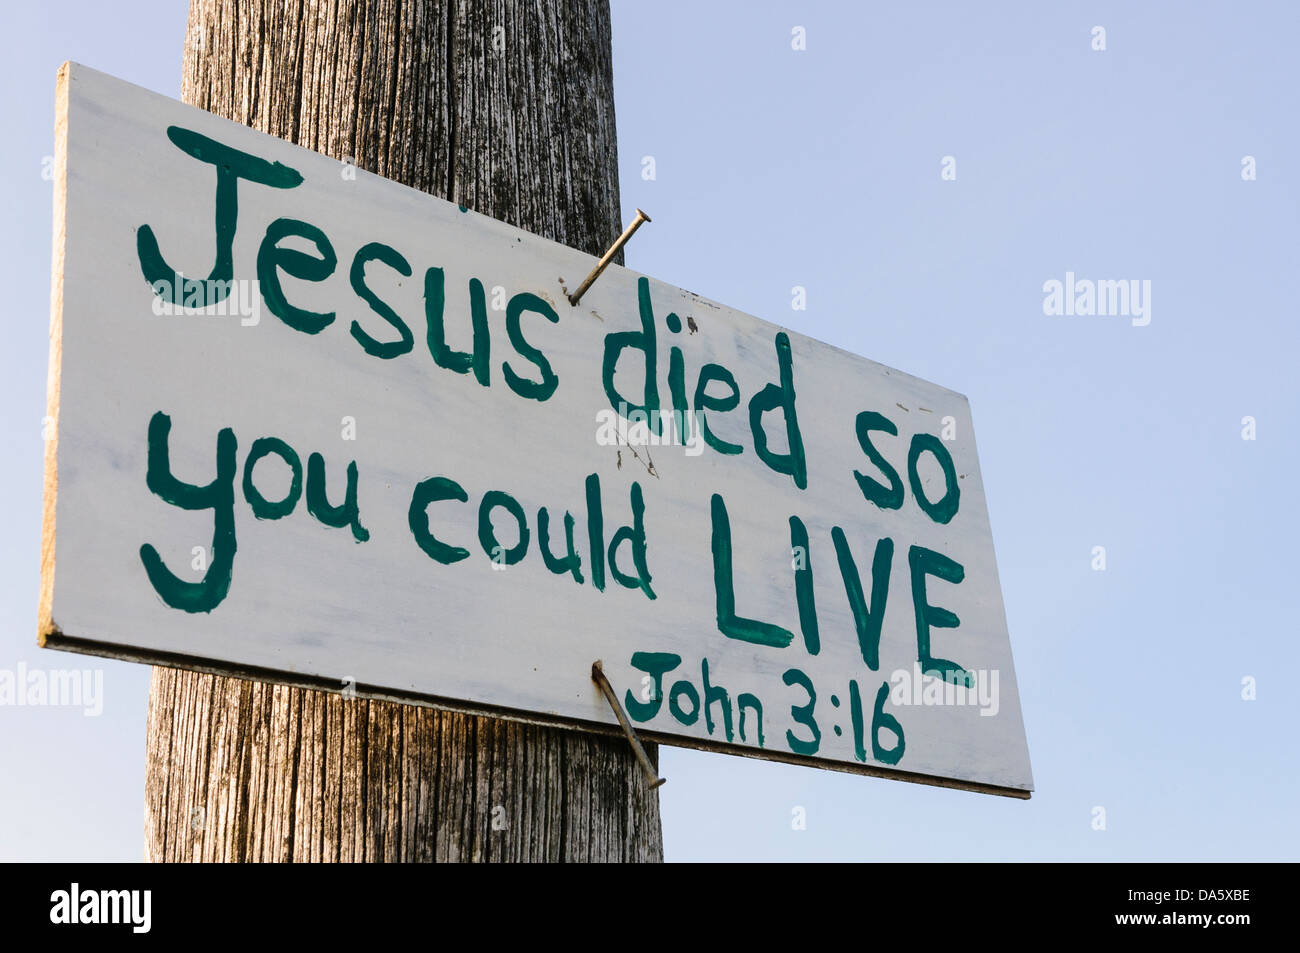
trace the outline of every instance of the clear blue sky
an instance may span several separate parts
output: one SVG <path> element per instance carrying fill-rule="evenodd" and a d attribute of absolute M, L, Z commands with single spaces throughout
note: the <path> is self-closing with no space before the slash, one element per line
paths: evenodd
<path fill-rule="evenodd" d="M 1296 581 L 1300 329 L 1296 313 L 1300 6 L 1290 3 L 663 3 L 614 3 L 614 64 L 625 221 L 638 205 L 654 217 L 627 254 L 633 268 L 969 395 L 973 410 L 1037 790 L 1029 803 L 671 748 L 662 750 L 664 836 L 668 860 L 1293 859 L 1300 855 L 1296 810 L 1300 589 Z M 52 198 L 41 164 L 51 152 L 55 69 L 68 58 L 178 97 L 185 3 L 12 5 L 2 43 L 5 215 L 0 231 L 7 332 L 1 355 L 4 526 L 0 554 L 0 667 L 103 668 L 104 713 L 0 706 L 0 859 L 140 859 L 148 669 L 36 649 Z M 1044 316 L 1042 284 L 1066 277 L 1150 280 L 1151 324 L 1134 328 L 1128 318 Z M 793 285 L 807 288 L 807 311 L 791 310 Z M 1242 156 L 1255 156 L 1257 180 L 1242 181 Z M 942 157 L 956 158 L 956 181 L 940 179 Z M 1106 547 L 1107 570 L 1092 570 L 1093 546 Z M 806 51 L 791 50 L 793 27 L 806 28 Z M 807 830 L 791 830 L 792 808 L 806 809 Z M 1257 440 L 1240 437 L 1246 415 L 1257 419 Z M 1256 679 L 1257 700 L 1241 699 L 1244 676 Z M 1093 807 L 1106 808 L 1106 831 L 1092 829 Z M 1092 50 L 1095 25 L 1106 28 L 1106 51 Z M 640 176 L 645 155 L 655 157 L 656 180 Z"/>

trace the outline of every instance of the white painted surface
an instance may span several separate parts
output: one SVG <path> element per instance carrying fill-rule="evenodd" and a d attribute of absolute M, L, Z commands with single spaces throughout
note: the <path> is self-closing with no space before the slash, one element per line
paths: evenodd
<path fill-rule="evenodd" d="M 820 761 L 845 769 L 889 770 L 891 765 L 855 756 L 848 683 L 859 684 L 868 734 L 876 691 L 897 669 L 911 672 L 918 656 L 908 547 L 924 546 L 963 564 L 961 584 L 929 579 L 929 602 L 957 613 L 961 626 L 932 630 L 932 654 L 998 677 L 997 714 L 981 715 L 981 705 L 885 705 L 903 726 L 907 749 L 893 770 L 975 785 L 1031 791 L 1031 773 L 968 404 L 961 395 L 791 332 L 793 381 L 809 476 L 804 491 L 756 457 L 746 409 L 751 396 L 778 379 L 775 326 L 651 279 L 662 401 L 668 406 L 668 347 L 682 348 L 690 396 L 702 363 L 724 364 L 739 382 L 741 407 L 707 416 L 716 434 L 745 447 L 740 456 L 651 446 L 656 477 L 629 451 L 597 444 L 597 412 L 610 407 L 600 379 L 605 335 L 639 329 L 637 273 L 612 265 L 574 309 L 565 298 L 594 264 L 593 258 L 361 171 L 352 179 L 338 162 L 82 67 L 71 67 L 67 110 L 66 239 L 51 375 L 57 413 L 57 495 L 42 624 L 47 643 L 150 660 L 175 657 L 235 672 L 264 670 L 378 694 L 424 696 L 448 704 L 576 723 L 616 723 L 589 676 L 598 657 L 618 692 L 641 697 L 643 673 L 630 663 L 633 652 L 669 652 L 683 658 L 664 686 L 685 677 L 700 691 L 702 658 L 731 701 L 746 691 L 762 701 L 764 748 L 757 748 L 750 712 L 742 753 L 790 759 L 787 730 L 810 737 L 789 713 L 807 694 L 783 683 L 782 673 L 797 667 L 815 684 Z M 168 262 L 191 276 L 206 276 L 214 261 L 214 171 L 170 142 L 166 128 L 176 125 L 301 172 L 303 184 L 283 191 L 241 181 L 233 254 L 235 278 L 252 280 L 266 226 L 284 216 L 322 228 L 339 258 L 334 274 L 318 283 L 285 278 L 288 300 L 338 317 L 317 335 L 295 331 L 260 304 L 256 325 L 234 316 L 158 316 L 136 252 L 137 228 L 150 225 Z M 159 410 L 171 416 L 171 471 L 193 484 L 214 479 L 217 432 L 229 426 L 237 439 L 234 515 L 238 547 L 228 594 L 211 612 L 189 613 L 166 605 L 145 574 L 139 549 L 151 543 L 176 575 L 195 582 L 193 547 L 212 547 L 213 513 L 170 506 L 146 487 L 148 421 Z M 310 516 L 303 500 L 282 520 L 256 520 L 241 489 L 249 446 L 265 435 L 284 439 L 301 457 L 322 453 L 331 503 L 342 501 L 345 466 L 356 461 L 365 543 Z M 656 599 L 608 580 L 603 592 L 592 587 L 584 479 L 599 474 L 608 542 L 631 518 L 629 491 L 635 480 L 644 492 L 648 566 Z M 487 288 L 491 386 L 436 365 L 425 343 L 423 276 L 429 266 L 445 270 L 448 343 L 470 348 L 468 280 L 477 276 Z M 832 526 L 844 528 L 869 600 L 875 541 L 888 535 L 895 545 L 877 672 L 863 660 L 831 539 Z M 780 649 L 728 638 L 717 627 L 709 498 L 724 498 L 733 534 L 736 612 L 790 629 L 793 643 Z M 396 248 L 413 267 L 410 279 L 372 262 L 367 281 L 414 332 L 414 350 L 389 361 L 367 355 L 348 330 L 354 319 L 378 339 L 397 334 L 354 293 L 347 276 L 356 249 L 375 240 Z M 957 438 L 943 441 L 960 476 L 960 507 L 946 526 L 922 513 L 907 482 L 908 445 L 915 433 L 939 434 L 950 415 Z M 503 361 L 535 380 L 536 370 L 512 348 L 493 288 L 532 292 L 554 303 L 559 322 L 525 314 L 522 331 L 555 369 L 559 386 L 546 402 L 523 399 L 505 384 Z M 523 561 L 498 570 L 477 542 L 478 504 L 487 490 L 505 490 L 523 504 L 531 538 Z M 469 503 L 437 502 L 427 509 L 435 535 L 472 553 L 452 566 L 435 562 L 417 546 L 407 520 L 415 484 L 434 475 L 451 477 L 468 491 Z M 884 479 L 858 446 L 854 417 L 867 409 L 886 415 L 900 431 L 871 437 L 906 486 L 902 509 L 884 510 L 863 498 L 853 471 Z M 821 648 L 810 656 L 799 628 L 788 520 L 794 514 L 808 527 Z M 585 583 L 547 571 L 538 549 L 537 510 L 552 513 L 552 548 L 563 550 L 562 513 L 572 513 Z M 672 743 L 726 745 L 718 703 L 711 734 L 703 718 L 685 725 L 664 706 L 638 729 Z M 273 499 L 288 485 L 274 459 L 255 470 L 261 491 Z M 932 499 L 942 495 L 944 476 L 928 454 L 918 469 Z M 615 378 L 624 394 L 637 395 L 640 367 L 631 353 Z M 766 418 L 774 450 L 786 447 L 780 412 Z M 699 333 L 667 331 L 668 312 L 693 319 Z M 507 547 L 517 538 L 509 520 L 495 521 Z M 344 417 L 355 419 L 356 440 L 343 439 Z"/>

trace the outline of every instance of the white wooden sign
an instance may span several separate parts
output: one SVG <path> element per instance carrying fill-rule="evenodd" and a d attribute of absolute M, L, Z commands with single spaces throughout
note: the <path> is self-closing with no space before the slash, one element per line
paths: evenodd
<path fill-rule="evenodd" d="M 613 265 L 574 308 L 566 297 L 594 264 L 592 257 L 75 64 L 60 71 L 41 641 L 48 646 L 600 730 L 617 725 L 590 672 L 599 658 L 639 732 L 657 741 L 1027 797 L 1033 785 L 968 402 L 950 391 Z"/>

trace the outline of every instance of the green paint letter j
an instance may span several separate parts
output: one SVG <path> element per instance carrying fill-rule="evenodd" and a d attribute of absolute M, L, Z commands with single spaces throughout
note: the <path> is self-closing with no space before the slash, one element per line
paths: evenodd
<path fill-rule="evenodd" d="M 216 170 L 215 208 L 215 262 L 206 281 L 186 278 L 162 257 L 156 237 L 149 225 L 142 225 L 137 232 L 137 252 L 143 276 L 158 295 L 178 306 L 204 306 L 218 303 L 229 294 L 233 271 L 232 247 L 238 215 L 237 182 L 242 179 L 280 189 L 296 188 L 303 180 L 299 172 L 278 162 L 271 162 L 222 144 L 196 132 L 176 126 L 168 126 L 167 136 L 176 147 L 199 161 L 214 166 Z"/>

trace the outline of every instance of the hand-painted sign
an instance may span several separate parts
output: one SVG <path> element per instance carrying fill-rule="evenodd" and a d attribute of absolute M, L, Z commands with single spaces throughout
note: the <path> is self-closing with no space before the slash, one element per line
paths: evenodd
<path fill-rule="evenodd" d="M 599 658 L 639 732 L 663 742 L 1026 796 L 1033 784 L 968 405 L 964 397 L 614 265 L 571 307 L 566 295 L 592 267 L 592 257 L 77 65 L 60 72 L 46 502 L 40 640 L 50 646 L 607 731 L 616 721 L 590 677 Z"/>

